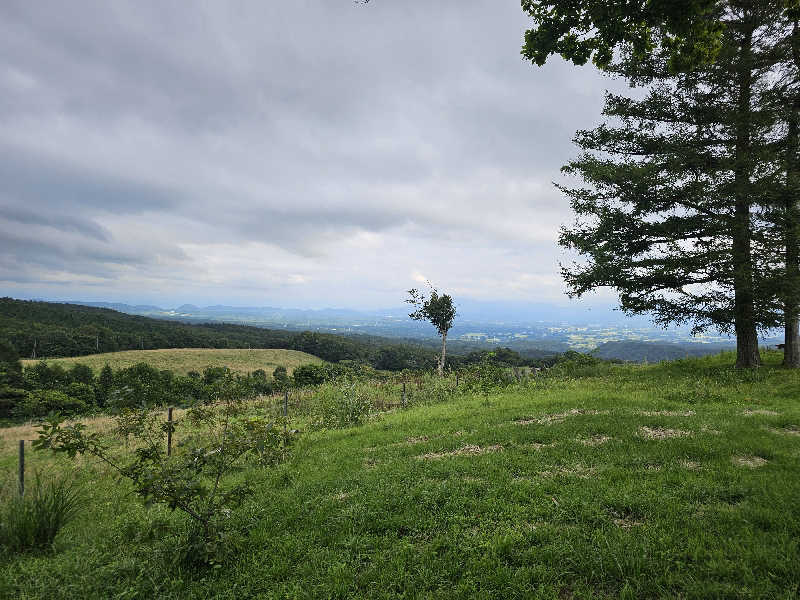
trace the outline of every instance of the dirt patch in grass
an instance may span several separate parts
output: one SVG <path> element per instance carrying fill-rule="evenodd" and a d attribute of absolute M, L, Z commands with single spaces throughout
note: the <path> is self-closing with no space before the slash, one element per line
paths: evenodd
<path fill-rule="evenodd" d="M 521 444 L 515 447 L 522 449 L 531 449 L 537 451 L 545 448 L 549 448 L 557 446 L 556 442 L 546 443 L 532 442 L 528 442 L 530 443 Z"/>
<path fill-rule="evenodd" d="M 416 457 L 420 460 L 433 460 L 450 457 L 463 456 L 474 456 L 489 453 L 503 451 L 503 445 L 492 445 L 482 447 L 478 445 L 465 445 L 460 448 L 450 451 L 435 453 L 429 453 Z"/>
<path fill-rule="evenodd" d="M 643 522 L 629 518 L 614 518 L 613 521 L 615 525 L 623 529 L 628 529 L 633 527 L 642 526 Z"/>
<path fill-rule="evenodd" d="M 772 416 L 777 416 L 780 414 L 776 411 L 765 409 L 746 409 L 741 413 L 745 416 L 761 415 Z"/>
<path fill-rule="evenodd" d="M 666 410 L 652 411 L 640 410 L 635 412 L 636 415 L 645 416 L 665 416 L 688 417 L 696 415 L 695 411 L 690 410 L 686 411 L 672 411 Z"/>
<path fill-rule="evenodd" d="M 561 466 L 555 467 L 551 469 L 538 472 L 538 476 L 545 478 L 564 476 L 570 476 L 582 478 L 589 478 L 595 474 L 596 469 L 581 464 L 577 464 L 570 467 Z"/>
<path fill-rule="evenodd" d="M 769 462 L 767 460 L 761 457 L 755 456 L 736 456 L 731 459 L 735 464 L 739 466 L 753 469 L 761 467 L 767 464 Z"/>
<path fill-rule="evenodd" d="M 694 461 L 686 460 L 679 461 L 680 466 L 686 469 L 691 470 L 699 470 L 701 467 L 700 463 Z"/>
<path fill-rule="evenodd" d="M 705 433 L 713 435 L 720 435 L 721 431 L 718 430 L 710 427 L 706 425 L 702 425 L 700 432 Z"/>
<path fill-rule="evenodd" d="M 544 424 L 550 424 L 563 422 L 569 417 L 581 415 L 594 415 L 607 414 L 608 411 L 591 410 L 583 409 L 572 409 L 562 413 L 557 413 L 547 414 L 536 418 L 516 420 L 515 423 L 519 425 Z"/>
<path fill-rule="evenodd" d="M 691 432 L 683 430 L 662 428 L 658 427 L 650 428 L 652 427 L 643 426 L 639 428 L 639 435 L 647 439 L 655 440 L 659 440 L 682 437 L 690 436 Z"/>
<path fill-rule="evenodd" d="M 800 436 L 800 427 L 793 425 L 789 425 L 783 428 L 767 428 L 770 432 L 782 435 Z"/>
<path fill-rule="evenodd" d="M 411 445 L 428 442 L 430 438 L 427 436 L 420 436 L 418 437 L 411 437 L 407 438 L 406 443 L 410 445 Z"/>
<path fill-rule="evenodd" d="M 613 439 L 613 438 L 609 436 L 600 435 L 596 435 L 589 438 L 578 438 L 575 440 L 586 446 L 592 447 L 601 445 Z"/>

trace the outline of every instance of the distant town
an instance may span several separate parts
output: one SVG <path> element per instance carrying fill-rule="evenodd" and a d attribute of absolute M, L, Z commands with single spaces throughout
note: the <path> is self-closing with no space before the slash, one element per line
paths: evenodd
<path fill-rule="evenodd" d="M 558 351 L 573 350 L 587 352 L 611 342 L 631 341 L 664 344 L 678 344 L 696 349 L 701 354 L 734 345 L 732 338 L 713 332 L 693 335 L 689 327 L 661 329 L 641 318 L 629 319 L 620 314 L 613 323 L 607 318 L 598 323 L 576 323 L 558 319 L 525 321 L 518 317 L 508 321 L 501 321 L 488 314 L 483 317 L 479 314 L 457 319 L 450 333 L 450 339 L 467 345 L 509 347 L 523 352 L 527 349 Z M 148 305 L 136 305 L 102 302 L 80 304 L 110 308 L 130 314 L 190 322 L 218 322 L 244 324 L 276 329 L 306 330 L 347 335 L 366 335 L 425 341 L 435 338 L 436 333 L 431 326 L 411 320 L 403 308 L 372 312 L 342 309 L 302 310 L 265 307 L 197 306 L 188 304 L 169 309 Z M 777 338 L 765 338 L 764 344 L 777 343 Z"/>

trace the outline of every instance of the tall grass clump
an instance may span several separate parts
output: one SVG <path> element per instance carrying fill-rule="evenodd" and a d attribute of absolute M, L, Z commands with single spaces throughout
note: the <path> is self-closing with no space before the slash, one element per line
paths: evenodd
<path fill-rule="evenodd" d="M 50 548 L 61 529 L 76 517 L 82 502 L 81 486 L 73 478 L 66 476 L 45 480 L 37 472 L 33 484 L 22 497 L 14 490 L 10 490 L 15 486 L 4 486 L 0 511 L 0 546 L 9 551 L 18 553 L 30 550 L 45 550 Z"/>

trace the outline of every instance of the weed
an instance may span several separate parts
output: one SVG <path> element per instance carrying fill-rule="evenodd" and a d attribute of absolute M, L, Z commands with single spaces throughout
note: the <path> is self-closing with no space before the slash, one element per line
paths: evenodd
<path fill-rule="evenodd" d="M 51 479 L 45 479 L 37 472 L 32 485 L 28 488 L 23 496 L 5 489 L 2 508 L 0 510 L 0 545 L 13 552 L 22 552 L 35 549 L 42 550 L 50 548 L 60 530 L 76 517 L 82 503 L 82 489 L 75 479 L 68 474 Z"/>

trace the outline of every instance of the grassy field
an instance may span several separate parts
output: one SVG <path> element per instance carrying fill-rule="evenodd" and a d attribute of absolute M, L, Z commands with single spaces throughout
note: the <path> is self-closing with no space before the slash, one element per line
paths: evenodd
<path fill-rule="evenodd" d="M 244 373 L 262 369 L 270 373 L 279 365 L 285 366 L 290 374 L 296 366 L 310 363 L 321 364 L 322 360 L 310 354 L 293 350 L 271 349 L 160 349 L 150 350 L 122 351 L 77 357 L 53 359 L 47 360 L 48 364 L 59 364 L 66 368 L 78 363 L 86 364 L 97 372 L 107 363 L 114 369 L 129 367 L 143 361 L 158 369 L 165 369 L 184 375 L 190 371 L 202 372 L 204 368 L 211 366 L 215 367 L 226 366 L 235 372 Z M 24 366 L 36 364 L 36 360 L 22 360 Z"/>
<path fill-rule="evenodd" d="M 88 460 L 81 465 L 81 477 L 92 482 L 85 514 L 58 537 L 53 553 L 0 557 L 0 598 L 797 598 L 800 579 L 800 374 L 769 365 L 754 373 L 734 372 L 729 355 L 659 365 L 591 367 L 513 387 L 486 399 L 468 394 L 446 403 L 385 413 L 359 428 L 303 433 L 289 461 L 273 469 L 254 468 L 244 474 L 259 493 L 233 516 L 247 537 L 233 562 L 225 568 L 206 572 L 188 571 L 170 561 L 183 517 L 160 508 L 144 509 L 116 479 Z M 68 468 L 69 461 L 32 453 L 30 467 Z M 0 465 L 11 471 L 15 463 L 10 450 L 0 455 Z M 778 355 L 766 357 L 775 366 Z"/>

